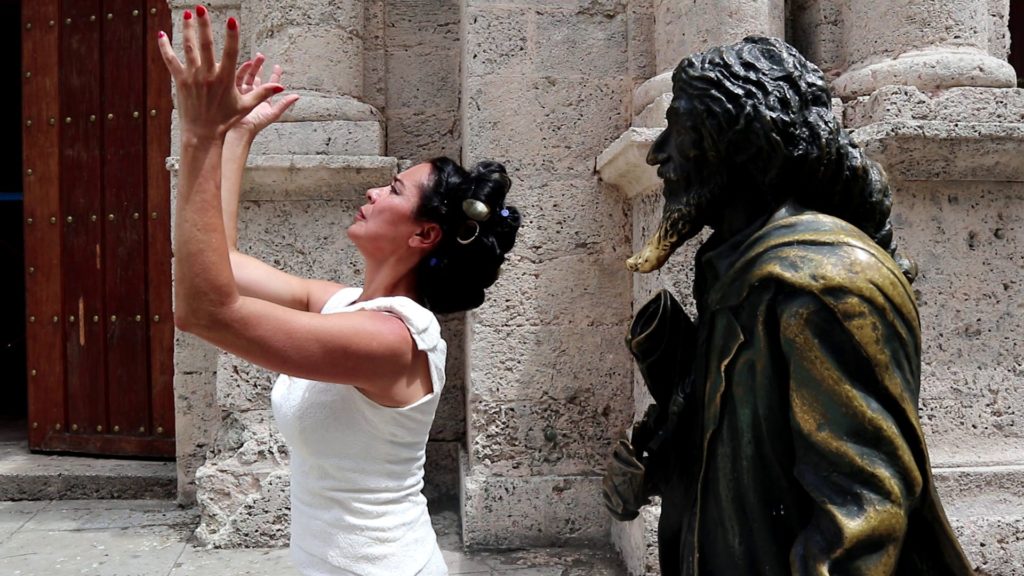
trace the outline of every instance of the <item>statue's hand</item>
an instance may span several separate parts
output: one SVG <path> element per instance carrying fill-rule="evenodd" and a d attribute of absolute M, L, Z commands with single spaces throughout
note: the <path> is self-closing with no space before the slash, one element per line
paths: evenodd
<path fill-rule="evenodd" d="M 644 480 L 645 470 L 643 464 L 637 459 L 633 446 L 625 439 L 620 439 L 616 444 L 609 462 L 602 484 L 604 504 L 615 519 L 622 521 L 629 521 L 635 519 L 639 514 L 640 508 L 649 503 L 644 487 Z"/>

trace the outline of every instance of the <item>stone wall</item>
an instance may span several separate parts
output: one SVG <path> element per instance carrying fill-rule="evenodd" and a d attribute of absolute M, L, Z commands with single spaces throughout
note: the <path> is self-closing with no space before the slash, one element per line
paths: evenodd
<path fill-rule="evenodd" d="M 621 0 L 549 2 L 538 0 L 463 0 L 463 159 L 468 163 L 491 158 L 503 161 L 514 178 L 508 202 L 521 208 L 525 219 L 515 250 L 483 307 L 468 316 L 468 433 L 463 472 L 463 539 L 468 546 L 510 547 L 607 541 L 608 519 L 601 504 L 599 483 L 607 448 L 631 420 L 630 364 L 621 340 L 630 313 L 629 278 L 622 264 L 628 250 L 628 208 L 594 176 L 594 157 L 629 124 L 630 40 L 637 35 L 632 26 L 645 15 Z"/>

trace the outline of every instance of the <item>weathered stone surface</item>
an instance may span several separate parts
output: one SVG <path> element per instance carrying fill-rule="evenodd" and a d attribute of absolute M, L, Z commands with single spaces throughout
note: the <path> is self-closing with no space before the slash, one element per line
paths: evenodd
<path fill-rule="evenodd" d="M 597 157 L 597 170 L 604 181 L 614 186 L 628 198 L 640 194 L 661 188 L 662 182 L 657 173 L 657 168 L 646 163 L 646 157 L 655 140 L 662 131 L 662 128 L 649 128 L 631 127 Z"/>
<path fill-rule="evenodd" d="M 539 401 L 470 402 L 469 459 L 474 473 L 505 477 L 511 476 L 536 478 L 601 474 L 604 468 L 610 448 L 631 424 L 632 414 L 622 408 L 631 404 L 625 377 L 607 384 L 613 391 L 608 395 L 590 396 L 580 387 L 577 395 L 559 399 L 549 398 Z"/>
<path fill-rule="evenodd" d="M 25 440 L 0 442 L 0 501 L 22 500 L 81 499 L 128 499 L 147 498 L 170 499 L 174 497 L 176 486 L 175 464 L 171 462 L 139 461 L 29 453 Z M 5 526 L 0 523 L 0 541 L 4 536 Z"/>
<path fill-rule="evenodd" d="M 363 201 L 356 198 L 294 202 L 244 201 L 240 204 L 238 235 L 239 249 L 283 271 L 303 277 L 333 280 L 351 283 L 361 281 L 363 267 L 361 255 L 348 239 L 345 232 Z"/>
<path fill-rule="evenodd" d="M 921 273 L 914 284 L 920 310 L 923 336 L 921 414 L 935 466 L 1024 462 L 1024 422 L 1019 407 L 1024 406 L 1024 345 L 1018 335 L 1024 331 L 1024 287 L 1019 270 L 1024 269 L 1024 185 L 1005 183 L 924 182 L 901 184 L 895 195 L 894 222 L 902 251 L 917 262 Z"/>
<path fill-rule="evenodd" d="M 446 383 L 435 416 L 430 435 L 431 441 L 445 441 L 452 442 L 464 440 L 466 425 L 466 407 L 465 378 L 466 367 L 465 344 L 465 314 L 459 313 L 439 317 L 443 337 L 448 347 L 448 354 L 446 362 Z"/>
<path fill-rule="evenodd" d="M 629 222 L 627 205 L 621 201 L 621 193 L 607 186 L 595 187 L 592 179 L 548 180 L 530 185 L 513 177 L 513 183 L 506 201 L 528 216 L 527 223 L 519 230 L 514 251 L 516 255 L 530 262 L 542 262 L 561 256 L 582 255 L 613 251 L 628 241 Z"/>
<path fill-rule="evenodd" d="M 795 0 L 789 3 L 787 29 L 788 39 L 808 59 L 822 69 L 828 79 L 832 80 L 841 73 L 843 62 L 843 33 L 842 0 Z"/>
<path fill-rule="evenodd" d="M 618 252 L 592 255 L 588 254 L 556 257 L 537 264 L 514 256 L 509 259 L 498 282 L 489 289 L 487 304 L 478 309 L 470 318 L 481 326 L 491 328 L 507 326 L 577 326 L 581 331 L 596 326 L 620 326 L 627 322 L 629 313 L 628 272 L 622 264 L 629 255 L 621 248 Z M 473 327 L 474 336 L 479 331 Z"/>
<path fill-rule="evenodd" d="M 656 26 L 655 39 L 657 51 L 657 70 L 662 71 L 673 69 L 684 56 L 715 46 L 736 42 L 749 35 L 755 34 L 785 38 L 785 3 L 781 0 L 712 0 L 695 3 L 670 0 L 654 0 Z"/>
<path fill-rule="evenodd" d="M 868 125 L 853 132 L 853 137 L 873 158 L 883 164 L 890 177 L 899 180 L 995 181 L 1024 182 L 1024 164 L 1019 161 L 1024 153 L 1024 124 L 990 123 L 965 123 L 959 124 L 931 121 L 907 121 L 899 120 Z"/>
<path fill-rule="evenodd" d="M 601 501 L 600 479 L 591 477 L 551 477 L 511 478 L 464 473 L 462 481 L 463 543 L 469 548 L 511 548 L 553 545 L 564 546 L 592 545 L 607 542 L 609 517 Z"/>
<path fill-rule="evenodd" d="M 832 83 L 833 89 L 845 100 L 869 94 L 886 85 L 912 85 L 926 91 L 937 90 L 958 86 L 1013 87 L 1016 83 L 1016 75 L 1009 63 L 989 55 L 990 39 L 989 26 L 993 19 L 989 10 L 994 7 L 986 0 L 949 0 L 942 2 L 911 2 L 895 5 L 883 0 L 854 0 L 844 5 L 843 22 L 850 23 L 872 21 L 874 26 L 845 26 L 843 52 L 847 70 Z M 1003 2 L 1000 11 L 1007 10 L 1007 4 Z M 877 14 L 886 14 L 886 18 L 877 18 Z M 907 26 L 905 22 L 914 22 L 914 26 Z"/>
<path fill-rule="evenodd" d="M 516 78 L 486 76 L 469 78 L 465 87 L 464 147 L 470 159 L 501 158 L 512 175 L 540 180 L 556 175 L 590 177 L 594 168 L 593 159 L 628 126 L 628 106 L 630 85 L 624 79 L 562 79 L 554 76 Z"/>
<path fill-rule="evenodd" d="M 282 65 L 287 72 L 289 85 L 330 95 L 347 95 L 359 98 L 363 92 L 363 50 L 364 0 L 253 0 L 245 4 L 244 16 L 251 24 L 252 43 L 267 55 L 270 61 Z"/>
<path fill-rule="evenodd" d="M 654 37 L 655 23 L 653 0 L 630 0 L 627 4 L 628 70 L 629 77 L 633 80 L 635 86 L 654 75 L 657 71 L 656 66 L 656 57 Z"/>
<path fill-rule="evenodd" d="M 176 374 L 211 373 L 216 372 L 217 360 L 217 349 L 194 335 L 180 330 L 175 330 L 174 353 L 174 365 Z"/>
<path fill-rule="evenodd" d="M 496 327 L 477 331 L 472 342 L 472 353 L 482 361 L 473 363 L 470 379 L 473 384 L 471 402 L 525 402 L 536 401 L 571 402 L 583 397 L 614 412 L 624 411 L 629 399 L 624 397 L 623 383 L 631 379 L 630 359 L 625 344 L 626 327 L 622 325 L 596 326 L 582 329 L 576 325 L 533 327 Z"/>
<path fill-rule="evenodd" d="M 424 110 L 408 109 L 389 113 L 388 153 L 396 157 L 409 159 L 418 162 L 441 156 L 447 156 L 457 161 L 460 155 L 461 143 L 460 120 L 457 109 L 454 105 L 452 109 L 436 109 Z"/>
<path fill-rule="evenodd" d="M 526 8 L 515 8 L 501 9 L 489 7 L 485 9 L 469 8 L 465 14 L 466 40 L 463 46 L 464 60 L 471 65 L 473 73 L 481 76 L 490 74 L 507 75 L 528 75 L 533 69 L 534 62 L 533 51 L 529 44 L 529 34 L 534 25 L 533 11 Z"/>
<path fill-rule="evenodd" d="M 194 479 L 196 471 L 205 462 L 209 450 L 215 438 L 221 415 L 221 410 L 216 401 L 216 372 L 196 372 L 187 374 L 176 373 L 174 379 L 177 476 L 178 499 L 181 504 L 194 504 L 196 491 Z"/>
<path fill-rule="evenodd" d="M 216 403 L 222 411 L 270 410 L 270 393 L 278 374 L 257 366 L 226 352 L 222 352 L 219 356 L 218 369 L 216 379 Z"/>
<path fill-rule="evenodd" d="M 272 155 L 260 156 L 250 156 L 243 183 L 243 198 L 250 200 L 283 200 L 349 198 L 362 201 L 367 189 L 389 183 L 397 166 L 395 158 L 373 156 Z"/>
<path fill-rule="evenodd" d="M 268 126 L 253 143 L 251 154 L 256 155 L 322 155 L 345 156 L 372 156 L 384 153 L 384 134 L 380 121 L 326 121 L 304 122 L 281 122 Z"/>
<path fill-rule="evenodd" d="M 903 121 L 934 121 L 952 123 L 992 123 L 1015 124 L 1024 123 L 1024 89 L 977 88 L 973 87 L 953 88 L 939 93 L 927 94 L 912 86 L 885 86 L 869 96 L 859 98 L 846 104 L 844 108 L 844 117 L 848 128 L 857 128 L 876 123 Z"/>
<path fill-rule="evenodd" d="M 597 14 L 562 13 L 554 12 L 537 18 L 534 44 L 539 47 L 534 60 L 534 73 L 564 78 L 581 77 L 585 78 L 602 77 L 613 77 L 628 69 L 627 35 L 625 5 L 621 4 Z M 595 58 L 594 54 L 600 54 L 601 58 Z"/>
<path fill-rule="evenodd" d="M 269 410 L 228 413 L 218 432 L 213 455 L 196 473 L 197 498 L 201 515 L 201 523 L 195 534 L 202 544 L 215 547 L 243 547 L 280 546 L 287 542 L 290 523 L 288 456 L 287 447 L 274 426 Z"/>

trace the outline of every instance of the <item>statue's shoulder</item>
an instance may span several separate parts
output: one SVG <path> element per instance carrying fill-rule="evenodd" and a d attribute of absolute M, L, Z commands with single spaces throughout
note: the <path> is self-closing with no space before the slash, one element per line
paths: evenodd
<path fill-rule="evenodd" d="M 808 211 L 771 220 L 744 244 L 743 253 L 729 274 L 729 282 L 733 285 L 753 286 L 771 282 L 818 294 L 884 292 L 888 297 L 914 304 L 910 286 L 897 264 L 889 254 L 855 226 L 835 217 L 812 211 Z"/>

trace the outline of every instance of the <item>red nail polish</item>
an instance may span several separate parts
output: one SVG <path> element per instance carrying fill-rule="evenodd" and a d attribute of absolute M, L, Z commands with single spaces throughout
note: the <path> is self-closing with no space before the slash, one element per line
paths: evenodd
<path fill-rule="evenodd" d="M 202 17 L 206 16 L 206 8 L 202 5 L 197 5 L 196 8 L 196 12 L 197 16 Z"/>
<path fill-rule="evenodd" d="M 273 93 L 277 94 L 278 93 L 282 92 L 286 89 L 284 87 L 280 86 L 275 86 L 273 89 Z"/>
<path fill-rule="evenodd" d="M 235 18 L 234 17 L 230 17 L 227 22 L 227 28 L 232 31 L 238 30 L 237 29 L 237 22 Z"/>
<path fill-rule="evenodd" d="M 157 36 L 159 39 L 163 39 L 165 37 L 165 33 L 163 31 L 159 31 L 157 35 Z"/>
<path fill-rule="evenodd" d="M 191 20 L 192 16 L 192 15 L 191 11 L 187 10 L 184 13 L 184 17 L 183 15 L 184 20 Z"/>

